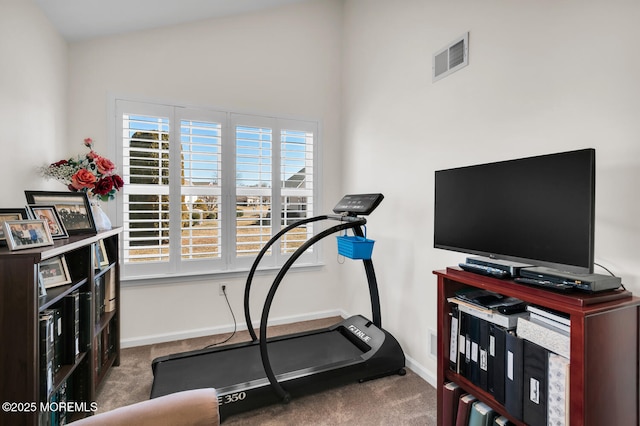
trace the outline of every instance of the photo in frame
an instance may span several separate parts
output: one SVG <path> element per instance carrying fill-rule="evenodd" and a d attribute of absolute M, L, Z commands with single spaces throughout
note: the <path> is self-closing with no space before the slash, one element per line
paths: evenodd
<path fill-rule="evenodd" d="M 57 208 L 53 205 L 49 205 L 29 204 L 27 209 L 31 219 L 35 219 L 44 220 L 49 227 L 50 232 L 53 239 L 68 238 L 68 234 L 64 225 L 58 213 Z"/>
<path fill-rule="evenodd" d="M 5 237 L 10 250 L 16 250 L 33 248 L 45 246 L 53 245 L 53 241 L 47 225 L 44 220 L 25 219 L 27 220 L 5 221 L 3 224 Z"/>
<path fill-rule="evenodd" d="M 6 245 L 3 223 L 8 220 L 19 220 L 28 219 L 28 214 L 26 208 L 0 208 L 0 245 Z"/>
<path fill-rule="evenodd" d="M 65 257 L 63 255 L 42 261 L 39 265 L 39 276 L 41 281 L 46 289 L 71 283 L 71 279 Z"/>
<path fill-rule="evenodd" d="M 95 244 L 95 266 L 94 264 L 95 269 L 101 269 L 104 267 L 109 265 L 109 261 L 105 245 L 104 240 L 100 240 L 99 242 Z"/>
<path fill-rule="evenodd" d="M 69 235 L 84 234 L 96 234 L 97 232 L 87 193 L 82 192 L 44 191 L 37 191 L 25 190 L 25 194 L 28 204 L 51 205 L 55 206 L 61 220 Z"/>

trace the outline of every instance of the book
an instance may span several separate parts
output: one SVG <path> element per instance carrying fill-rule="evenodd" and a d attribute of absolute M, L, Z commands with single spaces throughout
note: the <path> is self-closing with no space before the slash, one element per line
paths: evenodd
<path fill-rule="evenodd" d="M 496 416 L 496 412 L 489 406 L 483 402 L 477 401 L 473 403 L 469 417 L 469 421 L 468 426 L 493 426 L 493 421 Z"/>
<path fill-rule="evenodd" d="M 494 324 L 489 324 L 489 339 L 488 374 L 487 382 L 488 386 L 488 390 L 500 404 L 504 405 L 505 399 L 505 371 L 506 367 L 505 360 L 506 329 Z"/>
<path fill-rule="evenodd" d="M 570 334 L 564 331 L 533 319 L 518 318 L 517 332 L 518 336 L 537 344 L 570 360 Z"/>
<path fill-rule="evenodd" d="M 567 333 L 570 333 L 570 326 L 553 320 L 544 316 L 542 316 L 536 313 L 531 312 L 529 318 L 531 320 L 539 323 L 543 323 L 561 330 Z"/>
<path fill-rule="evenodd" d="M 510 426 L 514 424 L 508 420 L 505 416 L 497 416 L 499 417 L 495 417 L 493 424 L 495 426 Z"/>
<path fill-rule="evenodd" d="M 80 295 L 80 347 L 81 351 L 86 352 L 90 351 L 92 341 L 93 323 L 93 317 L 91 316 L 92 298 L 92 292 L 81 292 Z"/>
<path fill-rule="evenodd" d="M 548 365 L 548 384 L 547 407 L 547 423 L 551 426 L 566 426 L 570 425 L 569 418 L 569 360 L 553 352 L 549 352 Z"/>
<path fill-rule="evenodd" d="M 459 310 L 492 323 L 499 325 L 508 329 L 516 329 L 518 317 L 528 317 L 529 313 L 527 311 L 511 314 L 502 314 L 495 310 L 481 307 L 457 298 L 455 297 L 447 299 L 450 303 L 457 304 Z"/>
<path fill-rule="evenodd" d="M 113 269 L 106 272 L 105 283 L 105 312 L 113 312 L 116 308 L 116 286 L 115 273 Z"/>
<path fill-rule="evenodd" d="M 63 314 L 62 318 L 63 328 L 63 364 L 73 365 L 80 351 L 80 315 L 79 292 L 76 291 L 63 298 Z"/>
<path fill-rule="evenodd" d="M 443 426 L 455 426 L 459 400 L 462 393 L 462 388 L 457 384 L 453 382 L 448 382 L 443 387 Z"/>
<path fill-rule="evenodd" d="M 455 426 L 468 426 L 469 417 L 471 410 L 472 404 L 478 399 L 473 395 L 469 394 L 465 394 L 460 397 L 458 404 Z"/>
<path fill-rule="evenodd" d="M 506 334 L 506 351 L 505 360 L 506 364 L 505 391 L 505 402 L 504 406 L 511 415 L 518 420 L 522 420 L 523 386 L 523 339 L 510 332 Z"/>
<path fill-rule="evenodd" d="M 54 313 L 50 310 L 44 310 L 39 317 L 40 359 L 39 365 L 40 369 L 40 400 L 47 401 L 50 393 L 53 389 L 53 385 L 54 341 Z"/>
<path fill-rule="evenodd" d="M 547 426 L 547 396 L 548 392 L 547 388 L 548 370 L 548 350 L 541 346 L 524 339 L 523 346 L 523 382 L 524 386 L 523 411 L 523 421 L 531 426 Z"/>

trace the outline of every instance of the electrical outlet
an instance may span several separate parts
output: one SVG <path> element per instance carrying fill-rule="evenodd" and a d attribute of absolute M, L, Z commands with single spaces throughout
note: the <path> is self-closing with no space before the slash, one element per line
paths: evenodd
<path fill-rule="evenodd" d="M 227 288 L 227 287 L 226 283 L 219 283 L 219 295 L 221 296 L 225 296 L 225 292 Z"/>

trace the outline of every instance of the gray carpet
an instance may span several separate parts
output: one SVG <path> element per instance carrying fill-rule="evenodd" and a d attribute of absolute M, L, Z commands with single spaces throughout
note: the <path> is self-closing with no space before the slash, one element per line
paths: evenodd
<path fill-rule="evenodd" d="M 280 404 L 229 417 L 223 425 L 436 425 L 436 392 L 434 388 L 412 371 L 408 370 L 406 376 L 391 376 L 363 383 L 356 383 L 294 400 L 285 406 Z M 201 348 L 225 340 L 230 335 L 220 335 L 124 349 L 121 352 L 121 365 L 111 369 L 97 394 L 98 412 L 102 412 L 148 399 L 152 385 L 151 361 L 157 357 Z M 334 324 L 342 319 L 336 317 L 281 326 L 270 327 L 269 336 L 288 334 L 306 330 L 323 328 Z M 244 331 L 236 334 L 228 343 L 233 343 L 250 340 L 248 332 Z"/>

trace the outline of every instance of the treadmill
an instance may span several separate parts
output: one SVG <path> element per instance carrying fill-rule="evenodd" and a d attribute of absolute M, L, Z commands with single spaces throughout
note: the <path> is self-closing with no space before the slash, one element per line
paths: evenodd
<path fill-rule="evenodd" d="M 252 341 L 158 357 L 152 361 L 153 381 L 151 398 L 186 390 L 211 387 L 217 390 L 221 421 L 231 415 L 277 403 L 287 403 L 293 398 L 318 392 L 350 383 L 365 381 L 395 374 L 405 375 L 405 356 L 397 340 L 381 327 L 380 305 L 376 277 L 371 259 L 363 259 L 370 295 L 373 321 L 358 314 L 328 328 L 282 336 L 267 338 L 267 326 L 270 307 L 280 283 L 291 266 L 309 247 L 326 237 L 350 228 L 356 236 L 364 237 L 362 228 L 366 223 L 364 216 L 370 214 L 384 198 L 382 194 L 345 195 L 333 210 L 335 214 L 302 219 L 284 228 L 270 239 L 259 253 L 250 270 L 245 287 L 244 300 L 245 318 Z M 303 243 L 284 264 L 275 278 L 266 297 L 260 321 L 259 338 L 253 329 L 249 308 L 251 284 L 259 263 L 271 246 L 286 233 L 305 224 L 326 220 L 340 222 L 320 232 Z"/>

